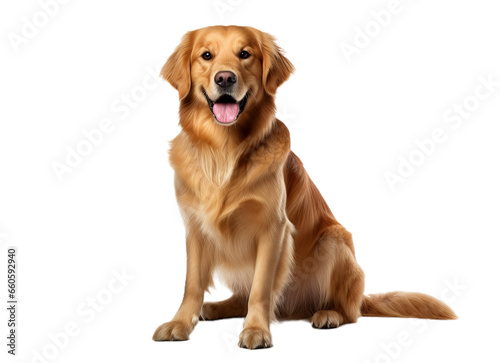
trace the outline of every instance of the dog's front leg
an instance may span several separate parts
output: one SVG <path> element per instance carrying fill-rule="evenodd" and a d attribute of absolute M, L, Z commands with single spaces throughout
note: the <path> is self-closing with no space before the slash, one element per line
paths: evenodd
<path fill-rule="evenodd" d="M 257 249 L 254 276 L 248 303 L 248 313 L 244 325 L 244 330 L 240 333 L 239 343 L 239 347 L 251 349 L 272 347 L 272 343 L 270 331 L 270 321 L 274 308 L 273 289 L 275 277 L 282 249 L 285 227 L 263 232 L 257 240 Z"/>
<path fill-rule="evenodd" d="M 211 266 L 211 259 L 203 245 L 203 238 L 196 232 L 189 232 L 186 239 L 187 251 L 187 270 L 184 297 L 178 311 L 172 320 L 159 326 L 156 330 L 153 336 L 153 340 L 160 341 L 183 340 L 187 340 L 195 325 L 197 324 L 203 302 L 204 292 L 211 280 L 212 267 Z"/>

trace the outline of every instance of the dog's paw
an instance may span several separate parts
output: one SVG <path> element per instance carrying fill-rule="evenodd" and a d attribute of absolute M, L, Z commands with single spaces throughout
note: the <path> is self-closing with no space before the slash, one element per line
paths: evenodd
<path fill-rule="evenodd" d="M 153 336 L 153 340 L 158 341 L 179 341 L 188 340 L 193 327 L 191 324 L 187 324 L 180 321 L 170 321 L 159 326 L 156 330 Z"/>
<path fill-rule="evenodd" d="M 244 348 L 250 349 L 267 348 L 272 347 L 272 341 L 270 331 L 259 328 L 246 328 L 240 333 L 239 340 L 239 347 Z"/>
<path fill-rule="evenodd" d="M 312 325 L 314 328 L 325 329 L 338 328 L 343 322 L 343 318 L 341 314 L 333 310 L 320 310 L 315 313 L 312 318 Z"/>
<path fill-rule="evenodd" d="M 220 319 L 220 315 L 219 308 L 220 303 L 210 302 L 203 304 L 202 311 L 200 315 L 200 320 L 215 320 Z"/>

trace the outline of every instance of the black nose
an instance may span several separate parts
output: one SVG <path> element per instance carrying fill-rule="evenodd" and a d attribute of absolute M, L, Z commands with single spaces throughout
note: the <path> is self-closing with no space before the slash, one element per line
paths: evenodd
<path fill-rule="evenodd" d="M 229 87 L 236 83 L 237 79 L 235 74 L 233 72 L 227 71 L 220 71 L 222 72 L 218 72 L 215 76 L 215 81 L 220 87 L 225 88 Z"/>

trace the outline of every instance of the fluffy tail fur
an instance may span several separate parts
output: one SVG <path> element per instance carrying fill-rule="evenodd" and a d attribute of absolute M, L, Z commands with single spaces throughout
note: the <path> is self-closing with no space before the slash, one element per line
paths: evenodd
<path fill-rule="evenodd" d="M 375 294 L 364 297 L 361 311 L 363 316 L 390 317 L 406 317 L 430 319 L 440 319 L 445 320 L 458 318 L 455 314 L 447 305 L 435 298 L 422 293 L 390 292 L 389 293 Z"/>

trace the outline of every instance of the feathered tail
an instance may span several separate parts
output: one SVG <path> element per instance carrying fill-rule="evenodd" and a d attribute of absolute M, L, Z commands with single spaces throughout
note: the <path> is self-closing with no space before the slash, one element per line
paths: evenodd
<path fill-rule="evenodd" d="M 361 311 L 363 316 L 390 317 L 406 317 L 430 319 L 440 319 L 444 320 L 453 319 L 457 319 L 457 317 L 450 307 L 434 297 L 421 293 L 395 292 L 387 292 L 389 293 L 375 294 L 364 297 Z"/>

